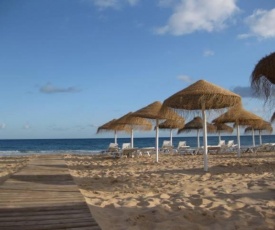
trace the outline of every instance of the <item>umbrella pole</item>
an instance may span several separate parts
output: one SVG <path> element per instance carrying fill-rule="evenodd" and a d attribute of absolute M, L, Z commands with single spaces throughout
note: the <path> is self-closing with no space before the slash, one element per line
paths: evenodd
<path fill-rule="evenodd" d="M 172 139 L 173 139 L 172 136 L 172 129 L 170 129 L 170 140 L 171 146 L 173 146 Z"/>
<path fill-rule="evenodd" d="M 133 133 L 133 129 L 131 129 L 131 148 L 134 148 L 134 140 L 133 135 L 134 137 Z"/>
<path fill-rule="evenodd" d="M 117 144 L 117 131 L 115 129 L 114 138 L 115 144 Z"/>
<path fill-rule="evenodd" d="M 200 148 L 200 140 L 199 133 L 199 129 L 197 129 L 197 147 Z"/>
<path fill-rule="evenodd" d="M 156 119 L 156 162 L 158 162 L 158 158 L 159 148 L 159 121 L 160 120 Z"/>
<path fill-rule="evenodd" d="M 259 139 L 260 145 L 262 145 L 262 141 L 261 130 L 259 130 Z"/>
<path fill-rule="evenodd" d="M 207 144 L 208 146 L 207 139 L 207 130 L 206 119 L 205 106 L 204 104 L 202 108 L 203 124 L 203 132 L 204 148 L 204 171 L 208 171 L 208 160 L 207 151 L 208 153 Z"/>
<path fill-rule="evenodd" d="M 239 124 L 237 124 L 237 140 L 238 144 L 237 142 L 238 146 L 238 151 L 237 155 L 239 158 L 241 154 L 240 153 L 240 135 Z"/>
<path fill-rule="evenodd" d="M 217 143 L 221 143 L 221 134 L 219 130 L 218 134 L 219 132 L 219 142 Z"/>
<path fill-rule="evenodd" d="M 255 147 L 255 137 L 254 128 L 252 128 L 252 132 L 253 142 L 253 147 Z"/>

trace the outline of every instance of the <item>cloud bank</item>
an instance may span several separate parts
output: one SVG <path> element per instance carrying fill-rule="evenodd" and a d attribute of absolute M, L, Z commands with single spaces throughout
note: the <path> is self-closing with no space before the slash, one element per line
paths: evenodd
<path fill-rule="evenodd" d="M 169 33 L 175 35 L 181 35 L 190 34 L 197 31 L 205 31 L 210 32 L 220 30 L 226 27 L 227 22 L 233 15 L 239 11 L 239 9 L 236 4 L 236 0 L 213 0 L 209 1 L 203 0 L 181 0 L 179 4 L 174 7 L 174 12 L 170 18 L 165 26 L 156 29 L 156 33 L 160 34 L 164 34 Z M 167 1 L 162 1 L 163 3 Z"/>
<path fill-rule="evenodd" d="M 163 0 L 158 0 L 157 3 L 159 7 L 172 8 L 172 14 L 169 18 L 164 26 L 159 27 L 154 30 L 156 34 L 171 34 L 177 36 L 190 34 L 201 31 L 212 32 L 221 30 L 227 27 L 229 23 L 237 13 L 242 11 L 237 5 L 237 0 Z M 252 37 L 257 37 L 261 39 L 271 38 L 275 38 L 275 28 L 274 24 L 275 18 L 275 8 L 270 10 L 257 9 L 249 16 L 244 19 L 244 23 L 248 28 L 249 32 L 236 35 L 241 39 Z M 141 0 L 83 0 L 91 3 L 101 9 L 111 8 L 114 9 L 120 9 L 121 7 L 126 5 L 131 6 L 136 6 Z"/>
<path fill-rule="evenodd" d="M 48 94 L 61 93 L 75 93 L 81 91 L 75 87 L 71 87 L 63 88 L 57 87 L 53 85 L 50 83 L 49 83 L 45 85 L 41 87 L 40 87 L 39 91 L 42 93 Z"/>
<path fill-rule="evenodd" d="M 248 33 L 239 35 L 238 37 L 242 39 L 245 38 L 252 37 L 256 37 L 264 39 L 269 38 L 275 38 L 275 28 L 274 24 L 275 20 L 275 8 L 271 10 L 270 11 L 258 9 L 259 10 L 254 11 L 254 13 L 245 19 L 245 23 L 248 25 L 250 32 Z"/>

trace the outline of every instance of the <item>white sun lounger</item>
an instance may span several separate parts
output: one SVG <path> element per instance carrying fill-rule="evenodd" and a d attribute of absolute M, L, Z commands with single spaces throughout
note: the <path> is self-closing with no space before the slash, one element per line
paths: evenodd
<path fill-rule="evenodd" d="M 166 153 L 166 152 L 170 153 L 169 152 L 173 151 L 173 147 L 170 141 L 166 140 L 165 141 L 164 139 L 163 144 L 160 150 L 161 151 L 162 151 Z"/>
<path fill-rule="evenodd" d="M 123 143 L 122 145 L 121 154 L 119 155 L 124 156 L 130 157 L 134 155 L 133 154 L 137 151 L 138 148 L 131 148 L 131 143 Z"/>
<path fill-rule="evenodd" d="M 186 145 L 186 141 L 180 141 L 178 144 L 178 146 L 176 150 L 177 153 L 183 153 L 183 154 L 188 152 L 188 151 L 190 148 L 191 147 Z"/>
<path fill-rule="evenodd" d="M 111 155 L 114 157 L 119 156 L 119 147 L 117 143 L 110 143 L 108 149 L 104 152 Z"/>

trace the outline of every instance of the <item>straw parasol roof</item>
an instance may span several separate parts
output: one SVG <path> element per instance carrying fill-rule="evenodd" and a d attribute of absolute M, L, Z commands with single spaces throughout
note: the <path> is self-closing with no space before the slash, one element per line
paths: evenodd
<path fill-rule="evenodd" d="M 158 124 L 159 126 L 159 120 L 164 119 L 177 120 L 179 119 L 179 115 L 171 109 L 165 106 L 162 106 L 162 103 L 158 101 L 156 101 L 138 110 L 131 115 L 135 116 L 150 119 L 155 119 L 156 121 L 156 160 L 158 163 L 158 154 L 159 146 L 158 141 L 159 129 Z"/>
<path fill-rule="evenodd" d="M 240 125 L 244 126 L 258 124 L 256 123 L 260 122 L 264 120 L 260 117 L 244 109 L 241 104 L 238 105 L 231 108 L 226 112 L 215 119 L 212 122 L 216 124 L 221 123 L 236 123 L 236 125 Z"/>
<path fill-rule="evenodd" d="M 227 125 L 223 123 L 222 123 L 213 124 L 216 126 L 216 129 L 218 134 L 219 140 L 219 144 L 221 141 L 221 133 L 232 133 L 234 129 L 230 126 Z"/>
<path fill-rule="evenodd" d="M 251 85 L 254 90 L 258 95 L 262 94 L 268 99 L 270 95 L 271 97 L 271 93 L 273 86 L 274 83 L 275 85 L 275 52 L 272 53 L 262 58 L 256 65 L 254 69 L 250 78 L 251 80 Z"/>
<path fill-rule="evenodd" d="M 199 134 L 199 130 L 203 129 L 203 121 L 201 117 L 194 117 L 192 120 L 187 123 L 186 123 L 184 127 L 178 130 L 178 134 L 182 133 L 183 132 L 191 132 L 193 130 L 197 130 L 197 145 L 198 149 L 200 147 Z M 216 131 L 216 127 L 213 125 L 207 122 L 207 131 L 210 133 L 214 133 Z"/>
<path fill-rule="evenodd" d="M 246 128 L 245 128 L 244 132 L 247 133 L 251 132 L 253 136 L 253 144 L 255 144 L 254 130 L 255 131 L 259 131 L 259 142 L 261 146 L 262 142 L 262 138 L 261 135 L 262 131 L 269 133 L 272 133 L 273 129 L 273 128 L 269 122 L 263 121 L 264 122 L 260 122 L 257 124 L 252 125 L 254 126 L 250 126 Z"/>
<path fill-rule="evenodd" d="M 131 128 L 128 125 L 116 124 L 117 119 L 114 119 L 106 123 L 99 127 L 98 127 L 97 131 L 97 135 L 98 133 L 107 132 L 113 131 L 115 136 L 114 139 L 115 139 L 115 143 L 117 143 L 117 132 L 120 131 L 131 132 Z"/>
<path fill-rule="evenodd" d="M 179 116 L 180 117 L 176 120 L 170 120 L 168 119 L 163 122 L 159 124 L 159 129 L 165 129 L 169 130 L 174 129 L 179 129 L 184 127 L 185 123 L 185 122 L 184 118 Z"/>
<path fill-rule="evenodd" d="M 203 124 L 204 148 L 204 170 L 208 172 L 207 145 L 207 136 L 206 115 L 205 110 L 214 109 L 220 109 L 230 107 L 235 105 L 241 102 L 241 97 L 238 95 L 230 91 L 208 82 L 204 80 L 200 80 L 186 88 L 176 93 L 165 100 L 163 104 L 165 106 L 171 107 L 175 109 L 190 110 L 202 110 Z"/>
<path fill-rule="evenodd" d="M 240 157 L 240 139 L 239 126 L 242 125 L 240 126 L 257 125 L 255 124 L 260 123 L 264 120 L 262 118 L 244 109 L 241 104 L 238 104 L 238 105 L 231 108 L 225 113 L 221 115 L 212 121 L 214 123 L 235 123 L 235 125 L 237 128 L 238 151 L 238 157 Z M 254 141 L 253 144 L 254 146 Z"/>
<path fill-rule="evenodd" d="M 251 130 L 258 131 L 266 131 L 268 133 L 272 133 L 273 129 L 273 128 L 269 122 L 263 121 L 265 122 L 260 123 L 257 125 L 250 126 L 246 127 L 244 131 L 245 133 L 249 133 L 253 131 Z"/>
<path fill-rule="evenodd" d="M 177 120 L 181 119 L 177 113 L 165 106 L 162 106 L 162 103 L 158 101 L 155 101 L 147 106 L 140 109 L 133 113 L 133 116 L 141 117 L 151 119 L 164 119 Z"/>
<path fill-rule="evenodd" d="M 179 129 L 184 127 L 185 123 L 185 119 L 182 117 L 178 115 L 178 120 L 169 120 L 169 119 L 159 124 L 159 129 L 168 130 L 170 130 L 170 139 L 171 145 L 173 145 L 172 130 L 175 129 Z"/>
<path fill-rule="evenodd" d="M 218 123 L 213 125 L 217 126 L 216 127 L 217 132 L 222 133 L 232 133 L 234 129 L 232 129 L 234 128 L 223 123 Z"/>
<path fill-rule="evenodd" d="M 198 130 L 203 129 L 203 121 L 201 117 L 195 117 L 195 118 L 187 123 L 186 123 L 184 127 L 178 130 L 178 134 L 182 133 L 183 132 L 189 132 L 193 130 Z M 207 122 L 207 130 L 209 133 L 213 133 L 216 132 L 216 127 L 214 125 Z"/>
<path fill-rule="evenodd" d="M 133 149 L 134 145 L 133 134 L 133 130 L 136 129 L 141 130 L 148 131 L 152 129 L 152 124 L 147 119 L 139 117 L 133 116 L 133 114 L 134 113 L 130 112 L 118 119 L 114 122 L 115 124 L 129 127 L 129 128 L 131 131 L 131 146 Z"/>
<path fill-rule="evenodd" d="M 152 128 L 152 124 L 147 119 L 135 116 L 134 117 L 132 112 L 130 112 L 115 121 L 115 124 L 129 126 L 133 128 L 133 129 L 146 130 L 151 130 Z"/>
<path fill-rule="evenodd" d="M 241 97 L 238 95 L 230 91 L 208 82 L 204 80 L 199 80 L 199 81 L 180 91 L 166 99 L 163 104 L 170 107 L 177 109 L 192 110 L 201 110 L 204 105 L 204 109 L 220 109 L 233 106 L 241 101 Z"/>
<path fill-rule="evenodd" d="M 114 123 L 118 120 L 116 119 L 114 119 L 106 123 L 99 127 L 98 126 L 97 133 L 113 131 L 124 131 L 129 132 L 130 130 L 129 126 L 125 125 L 118 124 Z"/>

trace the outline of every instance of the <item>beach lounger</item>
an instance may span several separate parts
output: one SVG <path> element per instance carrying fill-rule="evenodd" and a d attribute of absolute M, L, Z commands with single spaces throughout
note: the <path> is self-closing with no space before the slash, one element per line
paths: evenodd
<path fill-rule="evenodd" d="M 141 155 L 145 154 L 148 156 L 152 156 L 150 155 L 155 152 L 155 147 L 142 147 L 144 148 L 139 148 L 137 152 L 139 156 L 143 156 Z"/>
<path fill-rule="evenodd" d="M 225 140 L 221 140 L 218 145 L 209 145 L 208 148 L 208 153 L 217 153 L 221 152 L 224 148 L 226 148 Z"/>
<path fill-rule="evenodd" d="M 195 154 L 203 153 L 203 149 L 201 148 L 186 148 L 183 153 L 186 154 L 197 155 Z"/>
<path fill-rule="evenodd" d="M 119 155 L 119 148 L 117 143 L 110 143 L 108 148 L 105 152 L 108 154 L 110 154 L 115 157 Z"/>
<path fill-rule="evenodd" d="M 137 148 L 131 148 L 131 143 L 123 143 L 122 146 L 121 152 L 120 156 L 123 156 L 132 157 L 134 153 L 137 153 L 135 152 L 139 149 Z"/>
<path fill-rule="evenodd" d="M 238 147 L 237 149 L 238 145 L 236 144 L 234 144 L 234 140 L 229 140 L 227 144 L 224 144 L 223 140 L 222 143 L 219 144 L 221 144 L 219 148 L 219 145 L 216 149 L 216 153 L 234 153 L 238 151 Z"/>
<path fill-rule="evenodd" d="M 255 146 L 241 146 L 241 149 L 242 153 L 253 153 L 257 155 L 258 155 L 258 152 L 267 152 L 274 151 L 274 145 L 273 145 L 269 143 L 266 143 L 268 144 L 264 144 Z"/>
<path fill-rule="evenodd" d="M 178 146 L 176 150 L 177 153 L 183 153 L 183 154 L 187 152 L 189 151 L 187 150 L 191 147 L 186 145 L 186 141 L 180 141 L 178 144 Z"/>
<path fill-rule="evenodd" d="M 229 140 L 226 146 L 224 146 L 223 150 L 221 151 L 225 153 L 236 152 L 237 150 L 237 146 L 239 145 L 235 144 L 234 145 L 234 140 Z"/>
<path fill-rule="evenodd" d="M 269 152 L 274 151 L 275 151 L 275 143 L 265 143 L 261 145 L 263 149 L 263 151 Z"/>
<path fill-rule="evenodd" d="M 170 141 L 166 140 L 165 141 L 164 139 L 163 144 L 160 150 L 161 151 L 165 153 L 168 152 L 168 153 L 172 151 L 173 151 L 173 146 L 172 146 Z"/>

